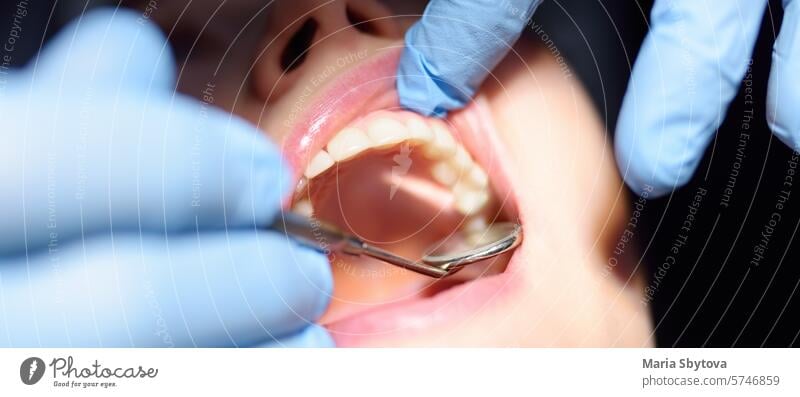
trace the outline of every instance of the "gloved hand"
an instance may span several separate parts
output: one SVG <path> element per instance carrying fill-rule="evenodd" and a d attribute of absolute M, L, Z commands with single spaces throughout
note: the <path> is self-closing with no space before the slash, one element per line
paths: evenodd
<path fill-rule="evenodd" d="M 653 196 L 666 194 L 689 180 L 733 99 L 748 68 L 767 0 L 726 0 L 676 1 L 660 0 L 655 2 L 651 17 L 652 27 L 640 50 L 624 100 L 616 132 L 616 154 L 622 174 L 633 190 L 640 193 L 649 185 L 653 187 Z M 796 150 L 800 149 L 800 113 L 796 110 L 800 99 L 800 86 L 796 75 L 800 68 L 800 3 L 796 0 L 784 0 L 785 11 L 781 30 L 773 49 L 773 59 L 767 103 L 767 115 L 770 127 L 781 140 Z M 754 106 L 759 106 L 759 98 L 754 98 Z"/>
<path fill-rule="evenodd" d="M 174 92 L 174 64 L 164 38 L 156 28 L 131 11 L 102 10 L 90 13 L 64 29 L 29 67 L 10 76 L 0 99 L 0 118 L 2 122 L 0 214 L 0 346 L 175 346 L 332 345 L 329 334 L 313 323 L 327 306 L 332 281 L 326 257 L 291 244 L 283 235 L 256 229 L 275 217 L 288 186 L 288 172 L 276 148 L 252 126 L 227 113 Z"/>
<path fill-rule="evenodd" d="M 461 108 L 470 101 L 483 81 L 510 49 L 542 0 L 510 0 L 499 2 L 492 0 L 432 0 L 426 8 L 423 16 L 406 32 L 405 47 L 398 70 L 397 85 L 401 105 L 425 115 L 443 116 L 449 111 Z"/>

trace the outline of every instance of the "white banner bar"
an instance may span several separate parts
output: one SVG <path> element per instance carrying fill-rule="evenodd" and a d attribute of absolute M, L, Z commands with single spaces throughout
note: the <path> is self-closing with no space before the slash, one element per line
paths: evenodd
<path fill-rule="evenodd" d="M 790 349 L 360 349 L 296 349 L 8 349 L 0 351 L 0 396 L 69 395 L 177 396 L 210 395 L 245 396 L 325 395 L 406 396 L 430 395 L 483 396 L 583 395 L 659 395 L 794 396 L 800 395 L 798 353 Z"/>

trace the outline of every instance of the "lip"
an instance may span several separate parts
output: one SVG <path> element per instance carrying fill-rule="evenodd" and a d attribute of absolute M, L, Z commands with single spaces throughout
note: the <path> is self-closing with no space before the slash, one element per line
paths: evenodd
<path fill-rule="evenodd" d="M 376 110 L 398 108 L 399 102 L 395 86 L 395 76 L 401 53 L 401 48 L 385 49 L 379 54 L 366 59 L 340 75 L 310 104 L 307 111 L 302 113 L 284 141 L 283 153 L 294 173 L 294 182 L 298 181 L 305 165 L 309 162 L 311 157 L 326 145 L 336 133 L 359 116 Z"/>
<path fill-rule="evenodd" d="M 326 325 L 339 346 L 367 345 L 376 338 L 388 337 L 394 340 L 402 340 L 429 328 L 454 326 L 473 315 L 482 308 L 518 290 L 520 283 L 516 273 L 522 263 L 520 246 L 512 255 L 503 273 L 476 279 L 452 287 L 430 297 L 416 297 L 367 309 Z M 371 57 L 352 67 L 334 80 L 299 117 L 298 121 L 284 141 L 284 155 L 294 171 L 295 184 L 301 177 L 302 171 L 312 155 L 322 149 L 337 132 L 361 116 L 373 111 L 400 108 L 394 79 L 402 49 L 396 48 Z M 486 101 L 479 97 L 463 110 L 451 114 L 447 119 L 458 139 L 490 176 L 495 194 L 502 199 L 508 212 L 518 215 L 524 228 L 525 223 L 516 207 L 516 197 L 509 181 L 509 162 L 493 126 Z"/>
<path fill-rule="evenodd" d="M 521 261 L 518 250 L 512 257 L 505 272 L 497 275 L 481 278 L 457 285 L 428 298 L 417 298 L 384 305 L 364 311 L 326 326 L 338 346 L 375 346 L 388 345 L 387 340 L 396 341 L 414 340 L 416 336 L 434 330 L 441 335 L 451 333 L 481 311 L 492 310 L 491 306 L 507 300 L 521 287 L 520 277 L 515 276 L 511 268 Z"/>

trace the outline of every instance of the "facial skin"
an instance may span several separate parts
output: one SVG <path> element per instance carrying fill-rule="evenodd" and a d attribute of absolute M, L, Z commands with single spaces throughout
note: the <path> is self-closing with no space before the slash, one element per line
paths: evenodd
<path fill-rule="evenodd" d="M 650 346 L 653 342 L 648 307 L 642 303 L 643 283 L 628 258 L 637 256 L 629 243 L 621 253 L 613 251 L 628 220 L 628 204 L 602 124 L 578 80 L 563 69 L 547 51 L 533 43 L 521 42 L 496 70 L 475 98 L 492 128 L 483 132 L 499 143 L 496 155 L 512 193 L 501 198 L 512 199 L 526 235 L 502 278 L 490 275 L 502 271 L 508 258 L 485 274 L 467 274 L 464 278 L 482 276 L 484 287 L 470 297 L 470 280 L 464 281 L 459 296 L 426 316 L 385 326 L 371 324 L 368 331 L 358 332 L 358 319 L 363 311 L 416 294 L 420 288 L 429 288 L 431 280 L 407 272 L 383 277 L 364 277 L 334 265 L 334 294 L 330 310 L 323 320 L 340 346 Z M 397 11 L 374 1 L 296 1 L 271 4 L 269 17 L 262 20 L 267 29 L 245 28 L 223 62 L 220 53 L 223 43 L 182 59 L 181 90 L 201 97 L 207 81 L 215 81 L 214 103 L 238 114 L 258 125 L 276 144 L 284 145 L 292 129 L 291 117 L 349 70 L 402 46 L 402 34 L 412 20 L 392 17 Z M 288 43 L 309 17 L 319 23 L 304 59 L 287 71 L 280 65 Z M 367 30 L 354 29 L 345 9 L 348 5 L 363 20 L 371 21 Z M 450 315 L 479 294 L 480 303 L 471 303 L 467 314 Z M 345 328 L 336 325 L 343 317 L 356 318 Z M 346 63 L 340 59 L 355 53 Z"/>

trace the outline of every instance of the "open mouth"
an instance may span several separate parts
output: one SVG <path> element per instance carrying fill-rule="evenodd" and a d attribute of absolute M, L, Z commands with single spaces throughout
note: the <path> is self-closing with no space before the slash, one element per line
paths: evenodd
<path fill-rule="evenodd" d="M 346 106 L 352 116 L 315 124 L 318 130 L 296 134 L 294 149 L 302 145 L 305 150 L 294 156 L 294 165 L 300 172 L 291 205 L 293 211 L 333 224 L 371 244 L 413 260 L 419 260 L 432 244 L 455 233 L 479 231 L 496 222 L 519 221 L 509 190 L 500 171 L 493 146 L 476 137 L 487 134 L 474 120 L 476 111 L 469 109 L 447 120 L 423 117 L 411 112 L 396 109 L 396 100 L 386 99 L 387 90 L 395 98 L 393 74 L 398 52 L 355 67 L 344 79 L 362 76 L 358 89 L 359 104 L 341 98 L 354 92 L 338 88 L 335 107 Z M 329 257 L 335 277 L 333 306 L 321 320 L 332 332 L 340 344 L 351 336 L 396 331 L 401 328 L 425 326 L 425 316 L 442 320 L 444 311 L 468 311 L 467 302 L 481 303 L 481 295 L 496 293 L 497 275 L 504 273 L 513 252 L 469 265 L 457 274 L 443 279 L 434 279 L 369 258 L 332 253 Z M 376 77 L 379 64 L 387 78 Z M 364 83 L 363 75 L 365 68 L 372 77 Z M 316 113 L 330 114 L 330 107 L 323 113 L 317 106 Z M 461 301 L 452 306 L 453 298 Z"/>

